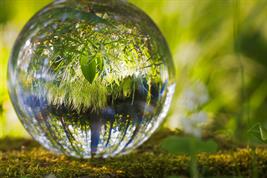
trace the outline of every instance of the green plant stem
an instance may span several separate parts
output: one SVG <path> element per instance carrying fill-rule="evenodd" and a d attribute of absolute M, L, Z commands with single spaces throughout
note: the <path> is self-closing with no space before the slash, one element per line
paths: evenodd
<path fill-rule="evenodd" d="M 258 178 L 259 177 L 258 172 L 257 163 L 256 150 L 255 146 L 251 146 L 252 154 L 252 159 L 251 157 L 252 161 L 252 178 Z"/>
<path fill-rule="evenodd" d="M 194 154 L 192 154 L 191 157 L 191 161 L 190 165 L 191 163 L 190 167 L 191 171 L 190 169 L 191 175 L 191 177 L 194 178 L 199 178 L 198 168 L 197 163 L 197 156 Z"/>
<path fill-rule="evenodd" d="M 237 118 L 237 126 L 235 129 L 235 138 L 242 141 L 244 138 L 245 134 L 243 134 L 247 127 L 249 116 L 248 112 L 249 108 L 247 108 L 247 100 L 245 86 L 245 70 L 242 58 L 240 53 L 241 49 L 240 32 L 240 25 L 241 27 L 240 20 L 240 0 L 235 0 L 234 3 L 234 20 L 233 24 L 234 32 L 234 51 L 237 57 L 237 59 L 239 62 L 240 77 L 241 93 L 241 102 L 242 102 L 240 114 Z M 240 139 L 240 135 L 242 136 Z"/>
<path fill-rule="evenodd" d="M 191 157 L 190 166 L 190 170 L 191 178 L 199 178 L 198 166 L 197 161 L 197 156 L 195 150 L 196 143 L 194 138 L 193 140 L 192 138 L 191 143 Z"/>

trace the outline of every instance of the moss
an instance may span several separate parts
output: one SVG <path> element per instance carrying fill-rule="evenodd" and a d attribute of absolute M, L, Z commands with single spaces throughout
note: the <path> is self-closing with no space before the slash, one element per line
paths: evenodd
<path fill-rule="evenodd" d="M 31 140 L 21 139 L 13 139 L 7 138 L 0 140 L 0 177 L 21 177 L 25 178 L 38 177 L 43 177 L 50 174 L 59 177 L 80 177 L 84 178 L 89 177 L 165 177 L 171 175 L 182 175 L 188 177 L 189 171 L 189 157 L 181 155 L 177 156 L 169 154 L 160 149 L 159 143 L 164 138 L 172 133 L 167 130 L 163 130 L 154 135 L 148 142 L 131 154 L 119 157 L 106 159 L 100 159 L 82 160 L 74 159 L 63 156 L 57 156 L 45 150 L 35 142 Z M 263 147 L 258 147 L 254 152 L 248 148 L 242 148 L 224 151 L 213 154 L 207 154 L 203 153 L 198 155 L 199 170 L 201 175 L 205 177 L 242 175 L 244 177 L 252 177 L 254 169 L 260 177 L 264 177 L 267 170 L 267 150 Z"/>

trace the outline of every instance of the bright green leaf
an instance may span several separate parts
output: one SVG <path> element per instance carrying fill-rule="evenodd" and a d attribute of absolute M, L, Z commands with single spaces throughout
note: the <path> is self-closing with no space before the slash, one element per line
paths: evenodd
<path fill-rule="evenodd" d="M 89 59 L 89 56 L 85 56 L 85 55 L 81 57 L 80 62 L 81 69 L 84 76 L 91 84 L 93 82 L 95 78 L 97 73 L 96 66 L 97 65 L 95 59 Z"/>

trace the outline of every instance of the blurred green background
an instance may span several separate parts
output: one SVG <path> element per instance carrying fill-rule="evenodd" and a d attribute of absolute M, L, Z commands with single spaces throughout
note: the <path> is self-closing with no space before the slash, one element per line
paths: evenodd
<path fill-rule="evenodd" d="M 177 128 L 196 136 L 201 136 L 206 133 L 210 133 L 227 138 L 250 140 L 249 131 L 253 126 L 259 124 L 263 127 L 267 126 L 267 25 L 266 21 L 267 13 L 267 1 L 262 0 L 150 0 L 128 0 L 145 11 L 157 24 L 168 41 L 175 62 L 176 72 L 177 88 L 171 109 L 164 126 L 173 129 Z M 8 58 L 16 37 L 23 26 L 35 13 L 52 0 L 0 0 L 0 138 L 5 136 L 24 137 L 28 136 L 16 116 L 8 96 L 6 78 Z"/>

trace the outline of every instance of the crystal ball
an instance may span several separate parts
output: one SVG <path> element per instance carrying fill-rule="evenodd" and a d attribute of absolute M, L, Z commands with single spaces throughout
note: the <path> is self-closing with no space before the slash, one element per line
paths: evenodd
<path fill-rule="evenodd" d="M 32 137 L 47 149 L 53 152 L 79 158 L 104 157 L 102 158 L 128 153 L 148 139 L 159 126 L 164 119 L 169 108 L 175 87 L 175 77 L 174 66 L 169 48 L 161 32 L 151 19 L 142 11 L 126 1 L 118 0 L 59 0 L 48 5 L 31 18 L 19 35 L 14 46 L 9 62 L 8 71 L 9 94 L 19 119 Z"/>

